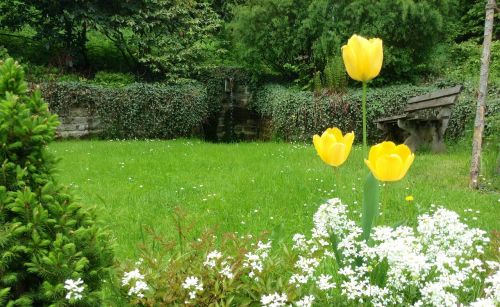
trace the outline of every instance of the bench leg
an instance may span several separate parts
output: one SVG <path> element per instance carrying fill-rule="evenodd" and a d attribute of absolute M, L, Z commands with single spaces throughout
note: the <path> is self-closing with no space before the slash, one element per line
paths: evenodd
<path fill-rule="evenodd" d="M 416 152 L 422 144 L 424 141 L 422 138 L 419 127 L 414 123 L 404 120 L 398 120 L 398 126 L 405 131 L 409 133 L 409 136 L 405 139 L 404 144 L 408 146 L 412 152 Z"/>
<path fill-rule="evenodd" d="M 444 142 L 444 132 L 441 128 L 441 124 L 437 123 L 433 125 L 432 134 L 432 139 L 431 148 L 432 152 L 437 153 L 442 153 L 446 151 L 446 146 Z"/>

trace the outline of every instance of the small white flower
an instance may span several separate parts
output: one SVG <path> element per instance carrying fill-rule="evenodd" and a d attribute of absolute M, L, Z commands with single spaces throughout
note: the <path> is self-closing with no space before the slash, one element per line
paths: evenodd
<path fill-rule="evenodd" d="M 276 292 L 273 294 L 267 295 L 263 295 L 261 298 L 261 303 L 263 307 L 273 307 L 286 306 L 287 301 L 288 299 L 287 295 L 285 293 L 279 294 Z"/>
<path fill-rule="evenodd" d="M 304 297 L 300 300 L 296 302 L 296 306 L 299 307 L 312 307 L 313 301 L 314 303 L 315 298 L 313 295 L 309 295 Z"/>
<path fill-rule="evenodd" d="M 330 275 L 321 274 L 317 282 L 317 285 L 320 290 L 329 290 L 336 287 L 336 284 L 330 281 L 332 278 L 332 276 Z"/>
<path fill-rule="evenodd" d="M 128 285 L 131 280 L 137 279 L 142 280 L 144 279 L 144 275 L 141 274 L 138 269 L 135 269 L 135 270 L 127 272 L 124 273 L 124 277 L 122 279 L 122 286 Z"/>
<path fill-rule="evenodd" d="M 222 257 L 222 253 L 216 250 L 214 250 L 208 254 L 204 263 L 203 264 L 208 267 L 213 268 L 216 266 L 216 261 Z"/>
<path fill-rule="evenodd" d="M 232 271 L 230 266 L 229 265 L 225 265 L 219 273 L 220 274 L 225 277 L 229 279 L 233 279 L 234 275 Z"/>
<path fill-rule="evenodd" d="M 145 291 L 149 289 L 148 285 L 145 283 L 144 278 L 144 274 L 143 276 L 137 268 L 135 270 L 127 272 L 124 273 L 124 277 L 122 279 L 122 286 L 130 286 L 128 293 L 129 296 L 134 296 L 134 295 L 140 298 L 144 298 L 144 294 L 143 291 Z M 142 263 L 142 258 L 138 261 Z"/>
<path fill-rule="evenodd" d="M 469 307 L 495 307 L 495 303 L 492 299 L 486 298 L 481 298 L 474 302 L 469 305 Z"/>
<path fill-rule="evenodd" d="M 197 278 L 199 277 L 192 276 L 188 276 L 182 285 L 183 289 L 189 290 L 188 294 L 191 300 L 195 299 L 196 297 L 196 293 L 199 292 L 203 291 L 203 286 L 202 282 Z"/>
<path fill-rule="evenodd" d="M 73 299 L 78 300 L 82 299 L 82 294 L 84 290 L 84 283 L 82 279 L 78 278 L 77 280 L 69 279 L 68 278 L 65 282 L 64 288 L 68 291 L 65 297 L 68 301 L 69 300 Z"/>
<path fill-rule="evenodd" d="M 145 291 L 149 289 L 148 285 L 142 280 L 137 280 L 134 285 L 134 286 L 129 289 L 128 295 L 130 296 L 135 295 L 140 298 L 143 298 L 144 296 L 143 290 L 144 291 Z"/>

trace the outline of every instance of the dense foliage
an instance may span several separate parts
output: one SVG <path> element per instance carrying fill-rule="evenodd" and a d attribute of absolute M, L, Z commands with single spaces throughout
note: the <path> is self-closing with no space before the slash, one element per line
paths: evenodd
<path fill-rule="evenodd" d="M 341 47 L 354 32 L 370 37 L 380 37 L 384 40 L 385 52 L 382 76 L 387 79 L 408 79 L 413 76 L 431 71 L 430 59 L 438 44 L 445 41 L 449 24 L 446 18 L 452 18 L 456 12 L 452 10 L 456 1 L 416 1 L 408 0 L 395 2 L 391 0 L 373 2 L 365 0 L 347 1 L 333 1 L 329 0 L 307 1 L 255 0 L 238 7 L 231 25 L 235 41 L 244 63 L 262 72 L 266 71 L 290 78 L 305 76 L 311 76 L 314 72 L 323 70 L 330 55 L 339 55 Z"/>
<path fill-rule="evenodd" d="M 142 0 L 129 2 L 117 1 L 110 1 L 114 4 L 98 22 L 99 28 L 108 38 L 112 40 L 124 55 L 137 66 L 145 68 L 154 74 L 160 74 L 172 82 L 181 77 L 188 77 L 204 58 L 207 52 L 213 51 L 215 43 L 212 36 L 221 25 L 218 16 L 207 3 L 193 0 L 183 1 L 172 1 Z"/>
<path fill-rule="evenodd" d="M 193 135 L 209 115 L 205 88 L 198 84 L 188 84 L 168 86 L 151 84 L 137 83 L 121 88 L 113 88 L 77 82 L 61 82 L 42 84 L 42 93 L 53 111 L 63 116 L 67 114 L 72 107 L 78 106 L 86 108 L 100 120 L 102 129 L 102 137 L 113 138 L 173 138 Z"/>
<path fill-rule="evenodd" d="M 456 29 L 455 40 L 458 42 L 469 40 L 473 40 L 477 43 L 481 43 L 483 39 L 485 7 L 486 1 L 480 0 L 459 0 L 457 8 L 458 12 L 458 17 L 454 27 Z M 493 39 L 496 40 L 500 39 L 500 29 L 497 25 L 494 29 Z M 497 12 L 494 19 L 496 23 L 500 14 Z"/>
<path fill-rule="evenodd" d="M 56 126 L 59 124 L 56 116 L 51 114 L 39 91 L 35 90 L 31 97 L 28 93 L 23 71 L 11 58 L 0 64 L 0 258 L 0 304 L 10 306 L 18 306 L 58 304 L 66 304 L 65 281 L 81 279 L 85 282 L 85 298 L 81 301 L 82 305 L 94 306 L 99 305 L 101 288 L 112 263 L 113 257 L 107 234 L 96 225 L 94 213 L 74 202 L 68 192 L 54 180 L 54 159 L 46 150 L 46 145 L 54 139 Z"/>
<path fill-rule="evenodd" d="M 92 18 L 96 12 L 94 6 L 94 0 L 65 1 L 43 0 L 33 0 L 23 1 L 5 0 L 0 5 L 0 10 L 3 16 L 0 19 L 0 26 L 12 30 L 20 30 L 26 26 L 32 27 L 35 31 L 34 40 L 44 40 L 45 48 L 55 51 L 59 51 L 56 56 L 59 64 L 63 66 L 72 67 L 79 62 L 88 63 L 86 44 L 87 40 L 87 31 L 92 25 Z"/>
<path fill-rule="evenodd" d="M 257 93 L 254 106 L 261 114 L 270 120 L 275 138 L 291 141 L 296 140 L 310 141 L 311 135 L 317 134 L 332 126 L 340 127 L 344 131 L 355 131 L 356 135 L 361 135 L 361 90 L 351 90 L 345 95 L 315 95 L 310 92 L 291 89 L 278 85 L 268 85 Z M 379 141 L 381 137 L 381 131 L 377 129 L 374 120 L 380 117 L 395 115 L 401 113 L 409 98 L 437 90 L 435 86 L 422 86 L 400 85 L 372 89 L 368 92 L 367 103 L 368 136 L 371 141 Z M 468 82 L 454 107 L 446 134 L 446 138 L 455 139 L 464 135 L 475 115 L 476 98 L 474 86 Z M 500 110 L 500 101 L 494 98 L 500 94 L 498 88 L 492 87 L 490 91 L 490 97 L 487 115 L 493 115 Z M 436 85 L 445 87 L 454 85 L 452 83 L 445 82 Z"/>
<path fill-rule="evenodd" d="M 454 43 L 468 41 L 481 42 L 484 22 L 484 0 L 467 1 L 463 0 L 426 1 L 406 0 L 400 1 L 340 0 L 299 1 L 293 0 L 163 1 L 154 0 L 110 1 L 83 0 L 70 2 L 46 0 L 40 1 L 25 1 L 5 0 L 0 3 L 0 33 L 2 41 L 12 55 L 45 65 L 50 65 L 72 70 L 89 78 L 97 69 L 129 71 L 136 75 L 136 79 L 164 79 L 175 83 L 194 77 L 203 68 L 224 65 L 244 67 L 253 71 L 254 76 L 275 82 L 291 81 L 310 89 L 314 88 L 314 76 L 328 68 L 328 60 L 340 56 L 340 48 L 353 33 L 371 37 L 375 36 L 384 39 L 385 55 L 381 78 L 376 81 L 382 83 L 419 80 L 435 73 L 440 74 L 452 57 L 449 52 Z"/>

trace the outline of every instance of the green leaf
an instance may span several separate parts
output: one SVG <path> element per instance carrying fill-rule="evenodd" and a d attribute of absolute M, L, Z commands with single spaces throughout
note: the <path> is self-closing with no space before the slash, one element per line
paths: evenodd
<path fill-rule="evenodd" d="M 363 201 L 362 224 L 363 234 L 363 238 L 367 241 L 369 240 L 371 231 L 375 223 L 375 221 L 378 215 L 379 207 L 379 203 L 380 193 L 379 184 L 378 180 L 374 177 L 372 173 L 369 173 L 366 179 L 364 186 Z"/>

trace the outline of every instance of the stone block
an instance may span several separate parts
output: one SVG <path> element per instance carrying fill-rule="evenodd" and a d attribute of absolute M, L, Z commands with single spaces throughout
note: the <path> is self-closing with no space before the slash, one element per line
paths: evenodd
<path fill-rule="evenodd" d="M 74 107 L 69 110 L 69 117 L 87 117 L 90 115 L 90 111 L 86 108 L 82 107 Z"/>
<path fill-rule="evenodd" d="M 87 130 L 83 131 L 62 131 L 58 133 L 58 136 L 62 138 L 81 138 L 89 136 L 89 131 Z"/>

